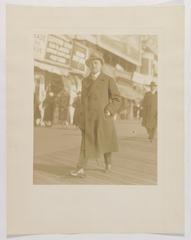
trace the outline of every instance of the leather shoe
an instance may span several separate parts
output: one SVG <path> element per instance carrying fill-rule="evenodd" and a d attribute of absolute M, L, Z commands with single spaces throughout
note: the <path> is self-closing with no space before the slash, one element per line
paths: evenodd
<path fill-rule="evenodd" d="M 111 164 L 105 164 L 105 172 L 107 172 L 111 171 L 112 167 Z"/>
<path fill-rule="evenodd" d="M 77 169 L 70 172 L 71 176 L 78 177 L 85 177 L 86 176 L 85 173 L 84 169 L 82 167 L 81 169 Z"/>

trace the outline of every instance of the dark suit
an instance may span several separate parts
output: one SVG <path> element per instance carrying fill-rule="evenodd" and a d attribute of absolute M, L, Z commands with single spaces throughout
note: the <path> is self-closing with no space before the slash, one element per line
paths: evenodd
<path fill-rule="evenodd" d="M 156 91 L 153 95 L 151 92 L 147 92 L 144 97 L 143 102 L 143 106 L 142 115 L 143 119 L 142 124 L 147 130 L 150 139 L 153 139 L 154 135 L 157 125 L 157 93 Z"/>

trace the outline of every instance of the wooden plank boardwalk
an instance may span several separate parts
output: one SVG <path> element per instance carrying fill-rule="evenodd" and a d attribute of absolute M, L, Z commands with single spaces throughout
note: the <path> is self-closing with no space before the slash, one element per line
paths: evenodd
<path fill-rule="evenodd" d="M 155 139 L 152 143 L 148 141 L 145 130 L 141 126 L 140 122 L 134 121 L 118 121 L 116 124 L 119 140 L 120 151 L 113 154 L 112 170 L 108 173 L 104 172 L 103 158 L 98 160 L 99 166 L 95 160 L 90 160 L 88 163 L 86 178 L 77 178 L 70 176 L 70 171 L 74 169 L 76 165 L 79 153 L 81 136 L 78 129 L 41 128 L 36 128 L 34 132 L 34 154 L 33 183 L 42 185 L 65 184 L 84 184 L 125 185 L 152 185 L 157 184 L 157 140 Z"/>

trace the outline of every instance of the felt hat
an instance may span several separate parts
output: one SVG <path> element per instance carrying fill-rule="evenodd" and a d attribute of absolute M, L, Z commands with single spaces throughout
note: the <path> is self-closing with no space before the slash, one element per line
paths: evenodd
<path fill-rule="evenodd" d="M 152 87 L 152 86 L 156 87 L 157 86 L 156 82 L 152 81 L 151 82 L 149 86 Z"/>
<path fill-rule="evenodd" d="M 89 66 L 91 62 L 91 61 L 95 60 L 99 60 L 102 64 L 103 65 L 104 64 L 104 60 L 102 54 L 98 52 L 93 52 L 95 53 L 90 54 L 89 58 L 86 60 L 86 64 L 89 68 Z"/>

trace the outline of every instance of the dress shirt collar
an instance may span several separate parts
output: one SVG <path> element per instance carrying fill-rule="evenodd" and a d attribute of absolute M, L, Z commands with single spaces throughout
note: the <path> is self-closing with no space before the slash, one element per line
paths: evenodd
<path fill-rule="evenodd" d="M 97 79 L 101 72 L 97 72 L 96 74 L 91 74 L 92 79 L 95 80 Z"/>

